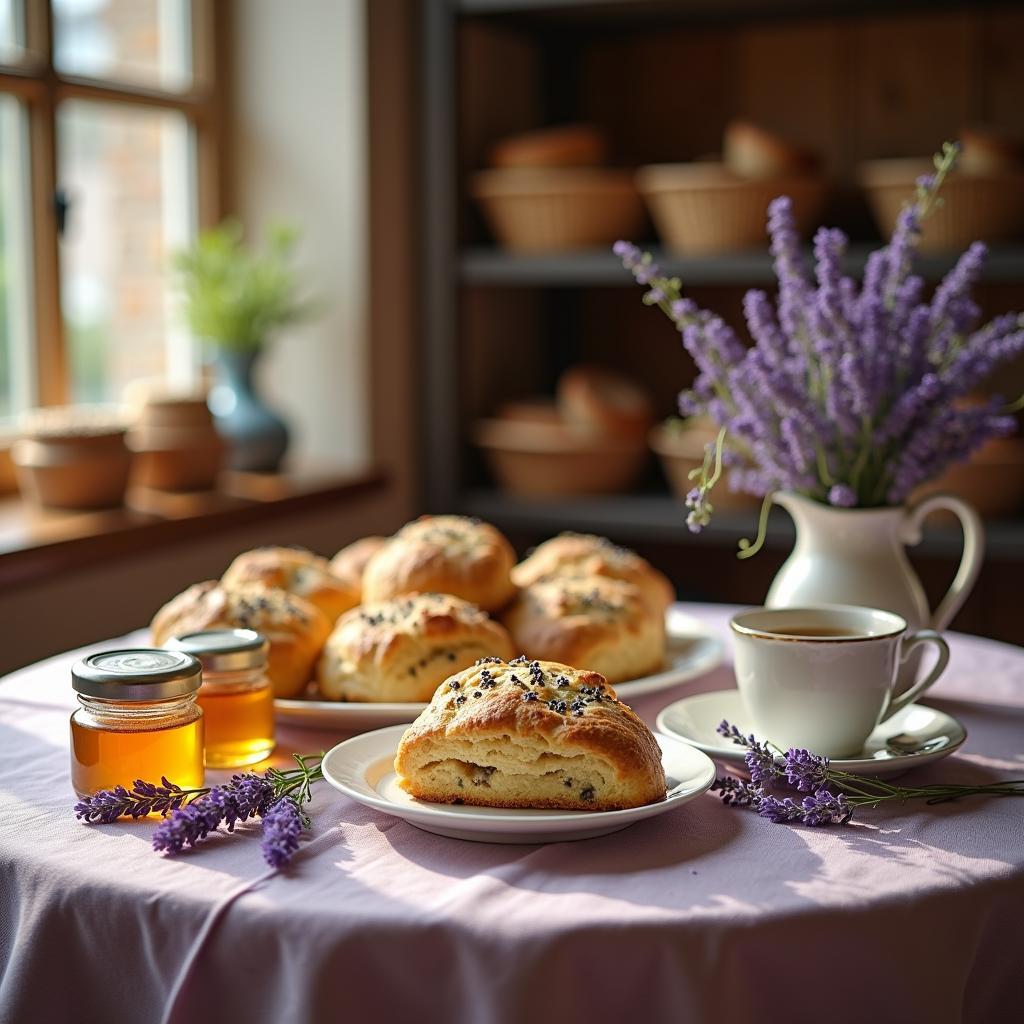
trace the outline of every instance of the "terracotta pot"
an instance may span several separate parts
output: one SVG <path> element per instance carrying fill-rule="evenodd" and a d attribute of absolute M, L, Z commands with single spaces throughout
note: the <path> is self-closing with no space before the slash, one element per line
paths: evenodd
<path fill-rule="evenodd" d="M 581 435 L 562 423 L 524 420 L 485 420 L 478 422 L 475 439 L 500 486 L 509 493 L 522 496 L 551 498 L 593 494 L 617 493 L 630 489 L 642 470 L 648 454 L 642 443 Z"/>
<path fill-rule="evenodd" d="M 132 456 L 125 442 L 124 429 L 109 432 L 40 436 L 21 439 L 12 446 L 11 455 L 16 467 L 19 488 L 27 499 L 42 507 L 85 509 L 115 507 L 123 504 L 131 468 Z"/>
<path fill-rule="evenodd" d="M 224 462 L 226 445 L 203 398 L 150 397 L 141 408 L 136 422 L 128 436 L 128 444 L 136 456 L 132 480 L 134 484 L 159 490 L 174 491 L 196 491 L 212 489 Z"/>

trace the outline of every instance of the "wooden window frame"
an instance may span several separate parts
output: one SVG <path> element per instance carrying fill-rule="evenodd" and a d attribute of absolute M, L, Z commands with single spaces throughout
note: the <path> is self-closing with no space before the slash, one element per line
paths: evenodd
<path fill-rule="evenodd" d="M 54 65 L 52 6 L 50 0 L 24 0 L 26 47 L 18 64 L 0 63 L 0 93 L 13 95 L 23 103 L 28 119 L 32 285 L 31 299 L 34 358 L 35 405 L 58 405 L 68 403 L 70 394 L 67 357 L 61 310 L 58 235 L 54 198 L 57 182 L 56 119 L 59 104 L 71 98 L 178 111 L 186 117 L 195 137 L 197 218 L 201 229 L 219 222 L 225 205 L 226 44 L 228 3 L 189 0 L 193 83 L 187 90 L 175 92 L 59 72 Z M 13 483 L 7 452 L 9 445 L 0 438 L 0 490 Z"/>

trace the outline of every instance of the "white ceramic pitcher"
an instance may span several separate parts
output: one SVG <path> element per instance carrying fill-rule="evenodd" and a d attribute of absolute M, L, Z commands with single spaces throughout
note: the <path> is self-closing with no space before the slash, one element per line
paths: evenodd
<path fill-rule="evenodd" d="M 968 596 L 976 580 L 984 555 L 984 531 L 979 517 L 969 505 L 953 495 L 933 494 L 914 505 L 891 508 L 843 509 L 822 504 L 791 492 L 778 492 L 773 501 L 787 510 L 795 522 L 798 533 L 794 550 L 773 581 L 765 605 L 777 608 L 826 604 L 851 604 L 887 610 L 905 618 L 912 629 L 927 627 L 940 631 L 947 627 Z M 940 509 L 950 510 L 960 519 L 964 536 L 963 554 L 953 582 L 934 612 L 930 612 L 921 583 L 906 556 L 905 547 L 920 543 L 922 522 L 930 512 Z"/>

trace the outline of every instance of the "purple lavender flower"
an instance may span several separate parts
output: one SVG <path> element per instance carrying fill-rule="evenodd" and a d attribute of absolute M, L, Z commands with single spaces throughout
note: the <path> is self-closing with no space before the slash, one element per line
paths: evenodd
<path fill-rule="evenodd" d="M 847 484 L 835 484 L 829 489 L 828 496 L 829 504 L 835 507 L 847 508 L 854 507 L 857 503 L 857 496 L 855 491 Z"/>
<path fill-rule="evenodd" d="M 796 822 L 814 827 L 831 824 L 845 824 L 852 815 L 852 809 L 843 794 L 834 794 L 824 785 L 798 803 L 789 797 L 780 799 L 771 795 L 765 795 L 757 809 L 759 814 L 777 823 Z"/>
<path fill-rule="evenodd" d="M 716 729 L 719 734 L 731 740 L 735 744 L 746 748 L 745 762 L 753 782 L 758 784 L 769 783 L 781 778 L 783 774 L 783 768 L 768 744 L 759 742 L 753 734 L 744 735 L 737 727 L 723 719 Z"/>
<path fill-rule="evenodd" d="M 164 815 L 178 808 L 197 792 L 206 791 L 186 791 L 162 776 L 160 786 L 141 780 L 135 780 L 130 791 L 122 786 L 116 786 L 111 790 L 101 790 L 79 801 L 74 808 L 76 817 L 88 823 L 110 824 L 122 817 L 130 817 L 134 819 L 153 813 Z"/>
<path fill-rule="evenodd" d="M 194 846 L 218 827 L 225 817 L 224 802 L 218 790 L 214 789 L 204 796 L 174 811 L 158 825 L 152 836 L 152 846 L 155 851 L 173 854 L 181 853 L 186 846 Z"/>
<path fill-rule="evenodd" d="M 727 806 L 748 807 L 758 810 L 766 796 L 764 789 L 761 785 L 730 776 L 716 778 L 710 787 L 711 791 L 719 793 L 722 802 Z"/>
<path fill-rule="evenodd" d="M 299 847 L 299 841 L 303 828 L 302 816 L 296 800 L 286 796 L 271 805 L 263 817 L 263 838 L 261 842 L 261 848 L 265 860 L 271 867 L 280 868 L 287 864 Z"/>
<path fill-rule="evenodd" d="M 827 780 L 829 768 L 828 759 L 812 753 L 805 749 L 791 748 L 784 755 L 783 770 L 788 783 L 803 792 L 812 792 L 821 788 Z"/>

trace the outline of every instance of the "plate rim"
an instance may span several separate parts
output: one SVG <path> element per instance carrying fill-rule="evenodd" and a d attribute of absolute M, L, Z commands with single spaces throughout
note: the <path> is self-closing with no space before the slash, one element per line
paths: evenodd
<path fill-rule="evenodd" d="M 723 663 L 726 647 L 716 632 L 696 617 L 681 611 L 673 612 L 670 608 L 666 615 L 666 631 L 668 640 L 700 640 L 708 646 L 707 653 L 696 657 L 693 663 L 679 670 L 683 677 L 661 682 L 661 677 L 677 674 L 669 669 L 614 685 L 617 694 L 624 699 L 634 696 L 642 696 L 688 682 L 708 673 Z M 283 717 L 294 722 L 320 714 L 340 717 L 350 714 L 356 717 L 370 718 L 375 715 L 410 715 L 409 723 L 429 706 L 429 702 L 389 702 L 333 701 L 274 697 L 274 711 L 283 713 Z"/>
<path fill-rule="evenodd" d="M 961 735 L 954 742 L 937 750 L 920 753 L 904 753 L 884 758 L 863 757 L 847 758 L 830 758 L 829 763 L 848 769 L 862 766 L 876 770 L 883 766 L 899 765 L 908 768 L 915 763 L 924 764 L 953 753 L 963 745 L 968 736 L 968 730 L 960 719 L 945 710 L 915 701 L 900 710 L 905 711 L 915 707 L 922 707 L 932 712 L 947 717 L 960 731 Z M 712 746 L 696 738 L 689 738 L 666 726 L 665 719 L 672 709 L 683 703 L 727 694 L 739 696 L 739 689 L 735 688 L 707 691 L 682 697 L 662 708 L 656 717 L 655 727 L 659 734 L 666 735 L 700 750 L 712 759 L 716 758 L 734 763 L 742 763 L 744 756 L 741 747 Z"/>
<path fill-rule="evenodd" d="M 655 815 L 696 798 L 709 790 L 717 774 L 713 760 L 704 752 L 676 737 L 654 733 L 660 747 L 665 742 L 690 756 L 696 752 L 708 763 L 700 766 L 710 775 L 692 790 L 657 802 L 636 807 L 604 811 L 522 809 L 504 808 L 474 808 L 480 810 L 509 812 L 498 815 L 475 815 L 473 805 L 463 805 L 460 811 L 452 811 L 449 805 L 424 801 L 411 805 L 400 805 L 379 795 L 375 790 L 370 793 L 358 792 L 324 770 L 324 779 L 335 789 L 357 802 L 400 818 L 417 815 L 431 819 L 469 826 L 466 831 L 499 832 L 508 829 L 482 827 L 488 822 L 500 822 L 507 826 L 515 825 L 530 826 L 581 824 L 587 822 L 610 824 L 617 821 L 627 824 L 636 817 Z M 407 725 L 393 725 L 358 734 L 341 741 L 325 753 L 322 764 L 327 765 L 330 757 L 345 746 L 384 740 L 383 733 L 405 733 Z"/>

